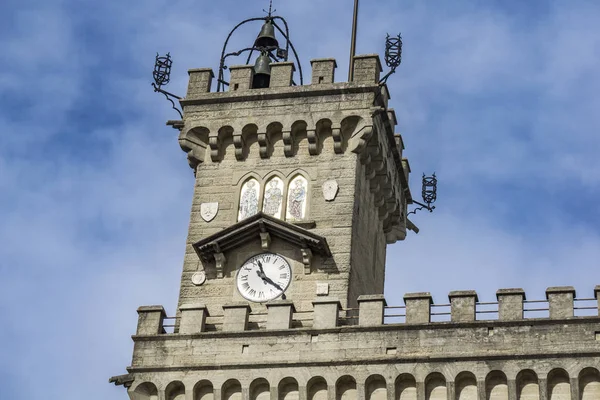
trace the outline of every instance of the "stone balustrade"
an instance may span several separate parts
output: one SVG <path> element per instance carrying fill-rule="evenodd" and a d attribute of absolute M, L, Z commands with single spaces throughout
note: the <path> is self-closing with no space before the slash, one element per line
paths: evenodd
<path fill-rule="evenodd" d="M 315 299 L 312 312 L 297 313 L 292 300 L 278 300 L 266 303 L 266 312 L 252 314 L 252 306 L 247 303 L 234 303 L 223 305 L 223 315 L 210 316 L 204 304 L 190 304 L 181 306 L 176 332 L 180 334 L 195 334 L 213 331 L 236 332 L 263 329 L 270 330 L 307 329 L 331 329 L 346 326 L 373 327 L 398 323 L 397 319 L 386 321 L 387 304 L 383 295 L 365 295 L 358 298 L 359 309 L 343 309 L 339 299 L 327 297 Z M 546 292 L 546 300 L 531 301 L 536 308 L 525 309 L 526 299 L 525 292 L 519 288 L 500 289 L 496 292 L 497 302 L 491 303 L 479 303 L 476 291 L 453 291 L 448 295 L 450 304 L 435 304 L 429 292 L 407 293 L 404 297 L 405 306 L 389 307 L 402 310 L 397 316 L 403 317 L 401 324 L 425 325 L 443 323 L 488 323 L 498 321 L 540 320 L 544 321 L 586 317 L 576 315 L 576 302 L 586 301 L 586 306 L 578 308 L 588 310 L 586 316 L 600 315 L 600 284 L 594 288 L 594 299 L 576 299 L 574 287 L 549 287 Z M 137 334 L 142 336 L 165 334 L 164 322 L 166 315 L 163 306 L 145 306 L 138 309 L 139 316 Z M 434 307 L 445 308 L 449 312 L 432 312 Z M 478 311 L 479 306 L 492 306 L 492 310 Z M 547 317 L 541 317 L 534 313 L 546 312 Z M 433 321 L 432 316 L 447 316 Z M 533 313 L 532 317 L 525 316 L 527 311 Z M 540 303 L 548 305 L 540 307 Z"/>

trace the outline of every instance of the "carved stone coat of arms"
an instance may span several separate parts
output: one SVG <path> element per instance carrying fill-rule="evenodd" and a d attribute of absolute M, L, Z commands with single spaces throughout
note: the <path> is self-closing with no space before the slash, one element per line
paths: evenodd
<path fill-rule="evenodd" d="M 204 221 L 209 222 L 213 220 L 216 216 L 218 211 L 218 202 L 212 202 L 210 203 L 202 203 L 200 207 L 200 212 L 201 216 Z"/>

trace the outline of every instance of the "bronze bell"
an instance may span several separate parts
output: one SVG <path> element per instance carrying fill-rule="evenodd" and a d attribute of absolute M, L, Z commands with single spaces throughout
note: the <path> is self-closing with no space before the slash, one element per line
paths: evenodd
<path fill-rule="evenodd" d="M 256 60 L 254 67 L 253 88 L 268 88 L 270 83 L 271 68 L 270 67 L 270 58 L 266 53 L 262 53 Z"/>
<path fill-rule="evenodd" d="M 272 20 L 267 20 L 263 25 L 259 34 L 255 42 L 254 46 L 260 48 L 278 47 L 278 42 L 275 36 L 275 29 L 271 21 Z"/>

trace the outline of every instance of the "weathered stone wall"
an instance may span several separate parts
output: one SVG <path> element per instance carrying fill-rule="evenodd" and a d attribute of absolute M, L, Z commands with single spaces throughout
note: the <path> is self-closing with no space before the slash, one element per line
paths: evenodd
<path fill-rule="evenodd" d="M 352 236 L 347 239 L 352 241 L 352 245 L 350 281 L 350 289 L 348 293 L 348 307 L 353 308 L 357 306 L 357 300 L 360 295 L 369 294 L 378 294 L 383 293 L 384 283 L 386 244 L 382 223 L 379 218 L 378 207 L 374 205 L 375 200 L 370 188 L 369 180 L 366 176 L 364 165 L 358 165 L 356 177 L 356 192 L 354 210 L 354 220 Z"/>

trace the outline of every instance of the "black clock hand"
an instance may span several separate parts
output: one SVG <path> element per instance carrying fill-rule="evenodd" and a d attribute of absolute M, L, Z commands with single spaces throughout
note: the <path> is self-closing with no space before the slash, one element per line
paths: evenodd
<path fill-rule="evenodd" d="M 262 264 L 259 260 L 257 260 L 257 264 L 260 270 L 260 272 L 264 277 L 265 275 L 264 270 Z"/>
<path fill-rule="evenodd" d="M 283 289 L 277 284 L 265 275 L 263 279 L 266 282 L 272 285 L 273 286 L 277 289 L 283 292 Z"/>
<path fill-rule="evenodd" d="M 257 271 L 258 274 L 265 283 L 269 283 L 270 284 L 282 292 L 282 299 L 285 299 L 284 289 L 273 281 L 264 273 L 264 268 L 263 270 L 262 263 L 258 260 L 257 259 L 257 264 L 260 270 L 261 271 Z"/>

